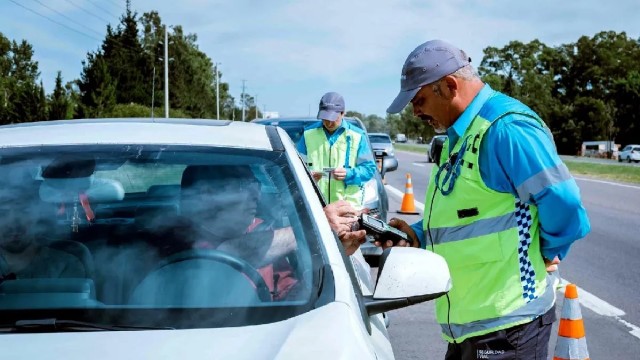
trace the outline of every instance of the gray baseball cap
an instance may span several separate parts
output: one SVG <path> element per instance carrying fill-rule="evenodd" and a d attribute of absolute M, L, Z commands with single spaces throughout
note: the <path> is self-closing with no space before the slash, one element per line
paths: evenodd
<path fill-rule="evenodd" d="M 403 66 L 401 76 L 401 88 L 399 93 L 387 110 L 388 113 L 399 113 L 415 96 L 422 86 L 432 83 L 452 73 L 469 64 L 471 60 L 465 52 L 450 44 L 441 40 L 431 40 L 420 45 L 409 54 Z"/>
<path fill-rule="evenodd" d="M 327 92 L 321 99 L 319 105 L 319 110 L 317 118 L 323 120 L 336 121 L 340 113 L 345 111 L 345 103 L 343 97 L 339 94 L 335 92 Z"/>

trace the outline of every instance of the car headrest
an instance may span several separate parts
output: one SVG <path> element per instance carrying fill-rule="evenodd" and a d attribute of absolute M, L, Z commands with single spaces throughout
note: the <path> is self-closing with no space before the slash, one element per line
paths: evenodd
<path fill-rule="evenodd" d="M 124 199 L 125 192 L 121 183 L 113 179 L 95 178 L 92 176 L 85 178 L 63 179 L 45 179 L 40 186 L 39 194 L 42 201 L 52 203 L 67 203 L 75 201 L 80 193 L 85 193 L 88 197 L 90 201 L 105 202 L 120 201 Z"/>

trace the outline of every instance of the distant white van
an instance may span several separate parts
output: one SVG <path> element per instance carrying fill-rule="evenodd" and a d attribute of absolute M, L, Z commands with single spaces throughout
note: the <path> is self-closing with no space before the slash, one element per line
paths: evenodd
<path fill-rule="evenodd" d="M 401 143 L 405 143 L 407 142 L 407 138 L 405 134 L 397 134 L 396 137 L 396 142 Z"/>

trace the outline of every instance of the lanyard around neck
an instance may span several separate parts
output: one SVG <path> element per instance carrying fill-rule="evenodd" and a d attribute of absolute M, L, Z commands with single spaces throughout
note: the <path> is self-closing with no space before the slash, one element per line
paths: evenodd
<path fill-rule="evenodd" d="M 466 151 L 468 141 L 471 136 L 467 136 L 464 141 L 459 151 L 451 154 L 446 162 L 439 166 L 435 179 L 436 184 L 436 189 L 441 192 L 442 195 L 446 196 L 450 194 L 453 190 L 458 177 L 460 174 L 460 169 L 462 160 Z M 442 183 L 439 181 L 443 172 L 445 173 Z"/>

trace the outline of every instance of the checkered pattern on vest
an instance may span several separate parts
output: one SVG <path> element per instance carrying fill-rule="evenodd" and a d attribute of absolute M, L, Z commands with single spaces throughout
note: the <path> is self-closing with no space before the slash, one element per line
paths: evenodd
<path fill-rule="evenodd" d="M 530 302 L 536 298 L 535 293 L 535 271 L 529 258 L 529 247 L 531 243 L 531 237 L 530 230 L 532 222 L 532 218 L 529 205 L 517 199 L 515 212 L 519 238 L 518 254 L 520 270 L 520 278 L 523 289 L 523 297 L 526 303 Z"/>

